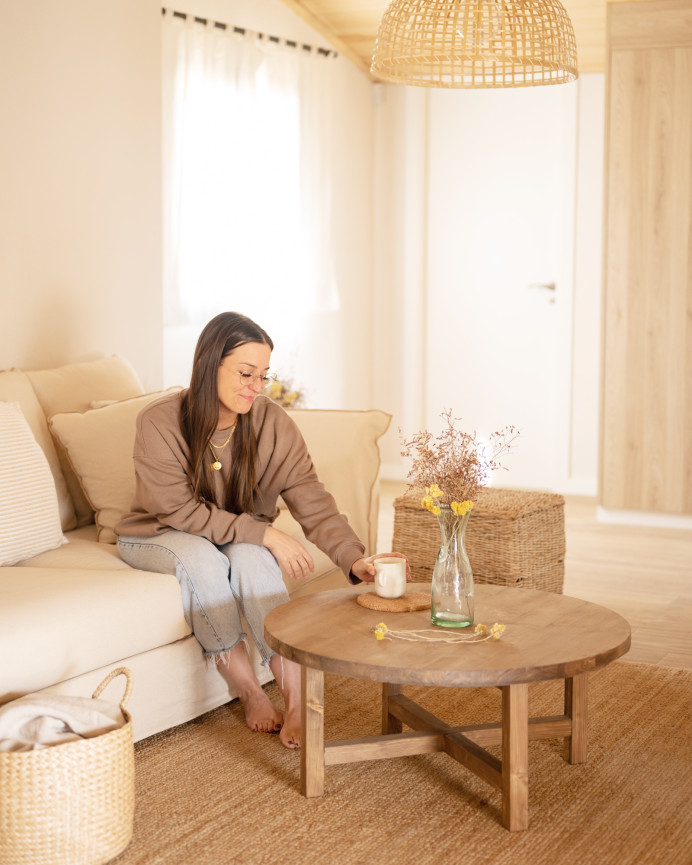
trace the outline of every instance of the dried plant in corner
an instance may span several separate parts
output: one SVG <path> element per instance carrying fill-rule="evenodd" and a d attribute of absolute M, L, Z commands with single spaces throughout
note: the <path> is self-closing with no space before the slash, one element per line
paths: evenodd
<path fill-rule="evenodd" d="M 302 391 L 295 389 L 289 379 L 285 377 L 275 379 L 267 389 L 266 394 L 271 399 L 284 408 L 297 408 L 303 402 L 303 395 Z"/>

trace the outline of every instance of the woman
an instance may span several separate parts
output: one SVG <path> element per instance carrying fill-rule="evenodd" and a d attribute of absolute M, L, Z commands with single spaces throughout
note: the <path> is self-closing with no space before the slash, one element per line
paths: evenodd
<path fill-rule="evenodd" d="M 308 577 L 314 569 L 312 558 L 304 546 L 271 524 L 277 515 L 277 499 L 280 494 L 307 536 L 347 574 L 351 583 L 374 581 L 373 557 L 364 558 L 364 547 L 318 479 L 300 432 L 285 411 L 260 393 L 272 379 L 268 372 L 273 344 L 267 333 L 247 317 L 229 311 L 216 316 L 202 331 L 195 352 L 189 389 L 163 398 L 147 406 L 138 416 L 135 446 L 136 493 L 132 509 L 116 527 L 119 553 L 134 568 L 175 574 L 180 584 L 186 619 L 205 652 L 234 687 L 244 706 L 248 726 L 254 731 L 279 732 L 282 743 L 290 749 L 300 746 L 300 666 L 271 652 L 263 639 L 264 618 L 271 609 L 288 600 L 281 569 L 294 578 Z M 240 609 L 264 663 L 269 665 L 286 703 L 284 715 L 269 701 L 252 670 L 241 626 Z"/>

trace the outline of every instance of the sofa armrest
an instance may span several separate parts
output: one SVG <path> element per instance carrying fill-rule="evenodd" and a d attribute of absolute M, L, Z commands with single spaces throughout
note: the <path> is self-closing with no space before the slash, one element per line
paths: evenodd
<path fill-rule="evenodd" d="M 392 417 L 381 410 L 362 411 L 295 409 L 288 412 L 301 431 L 320 479 L 334 498 L 340 511 L 347 517 L 349 523 L 365 546 L 367 556 L 376 552 L 379 503 L 379 484 L 380 454 L 378 440 L 386 432 Z"/>

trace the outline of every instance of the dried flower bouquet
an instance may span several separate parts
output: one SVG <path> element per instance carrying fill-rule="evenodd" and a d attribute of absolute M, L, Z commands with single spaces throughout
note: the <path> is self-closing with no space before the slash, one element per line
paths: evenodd
<path fill-rule="evenodd" d="M 303 402 L 303 393 L 294 387 L 288 378 L 283 377 L 280 379 L 276 379 L 267 389 L 266 394 L 275 402 L 284 408 L 297 408 Z"/>
<path fill-rule="evenodd" d="M 421 505 L 436 514 L 440 512 L 442 506 L 448 506 L 456 515 L 463 515 L 473 507 L 473 501 L 480 489 L 486 485 L 489 473 L 504 468 L 499 458 L 509 452 L 520 432 L 513 426 L 507 426 L 502 430 L 492 433 L 487 446 L 478 440 L 476 432 L 472 434 L 456 429 L 456 423 L 461 419 L 452 417 L 451 408 L 441 413 L 446 425 L 437 437 L 427 430 L 419 431 L 408 440 L 404 439 L 401 455 L 412 459 L 412 464 L 408 476 L 409 488 L 422 493 Z"/>

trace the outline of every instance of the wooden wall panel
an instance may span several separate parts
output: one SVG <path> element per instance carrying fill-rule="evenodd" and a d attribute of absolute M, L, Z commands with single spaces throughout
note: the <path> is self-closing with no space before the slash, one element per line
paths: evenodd
<path fill-rule="evenodd" d="M 601 473 L 601 504 L 607 508 L 692 513 L 692 7 L 689 0 L 666 0 L 652 3 L 624 3 L 608 6 L 608 31 L 605 279 Z"/>

